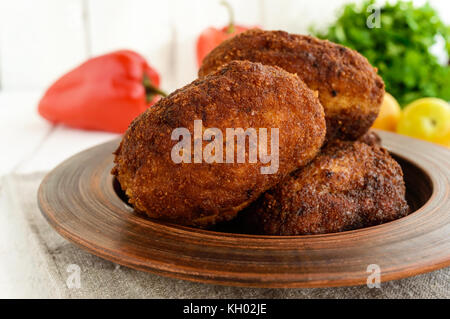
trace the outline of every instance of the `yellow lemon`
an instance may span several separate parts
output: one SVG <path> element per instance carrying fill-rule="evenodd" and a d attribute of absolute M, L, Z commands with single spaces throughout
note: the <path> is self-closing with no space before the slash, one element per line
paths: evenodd
<path fill-rule="evenodd" d="M 435 98 L 423 98 L 413 102 L 405 107 L 397 126 L 397 132 L 406 135 L 436 143 L 441 144 L 450 148 L 450 107 L 449 103 L 441 99 Z"/>
<path fill-rule="evenodd" d="M 395 132 L 398 121 L 401 115 L 401 110 L 399 104 L 393 96 L 386 92 L 378 116 L 372 126 L 374 128 Z"/>

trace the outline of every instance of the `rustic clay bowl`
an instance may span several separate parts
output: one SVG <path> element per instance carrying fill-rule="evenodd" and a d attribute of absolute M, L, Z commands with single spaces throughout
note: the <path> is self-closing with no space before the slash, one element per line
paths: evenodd
<path fill-rule="evenodd" d="M 450 162 L 450 150 L 433 144 L 395 134 L 378 131 L 384 145 L 402 166 L 407 188 L 407 199 L 414 212 L 406 217 L 382 225 L 346 232 L 322 235 L 294 236 L 258 236 L 233 233 L 233 229 L 208 231 L 151 220 L 136 213 L 125 201 L 110 172 L 113 165 L 113 152 L 119 144 L 118 140 L 99 145 L 78 154 L 65 161 L 46 176 L 39 189 L 38 200 L 42 213 L 58 233 L 80 247 L 100 257 L 128 267 L 161 275 L 207 283 L 255 287 L 321 287 L 365 284 L 368 276 L 367 267 L 376 263 L 381 269 L 381 281 L 393 280 L 431 271 L 450 265 L 450 202 L 449 198 Z"/>

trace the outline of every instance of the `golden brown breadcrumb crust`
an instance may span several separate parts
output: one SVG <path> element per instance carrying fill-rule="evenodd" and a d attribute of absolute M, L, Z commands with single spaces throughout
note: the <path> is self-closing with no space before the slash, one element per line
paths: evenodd
<path fill-rule="evenodd" d="M 371 226 L 394 220 L 408 214 L 408 205 L 405 199 L 405 187 L 401 167 L 389 154 L 386 150 L 375 145 L 371 146 L 361 142 L 346 142 L 338 141 L 325 147 L 321 152 L 311 163 L 287 177 L 283 182 L 264 194 L 241 215 L 248 232 L 272 235 L 295 235 L 331 233 Z"/>
<path fill-rule="evenodd" d="M 368 145 L 373 146 L 381 146 L 381 139 L 378 134 L 371 130 L 369 130 L 369 131 L 357 140 Z"/>
<path fill-rule="evenodd" d="M 292 73 L 296 73 L 311 89 L 319 91 L 319 98 L 325 110 L 327 125 L 327 141 L 336 138 L 346 140 L 356 140 L 366 132 L 375 120 L 384 95 L 384 83 L 377 73 L 376 69 L 371 66 L 367 59 L 355 51 L 340 45 L 327 41 L 308 36 L 291 34 L 281 31 L 266 31 L 254 29 L 242 33 L 222 43 L 206 56 L 199 71 L 199 76 L 205 76 L 216 70 L 223 64 L 233 60 L 246 60 L 280 67 Z"/>
<path fill-rule="evenodd" d="M 132 122 L 116 152 L 115 164 L 113 171 L 134 208 L 151 217 L 175 222 L 180 224 L 204 227 L 233 218 L 237 212 L 252 202 L 263 192 L 280 182 L 287 174 L 309 162 L 318 152 L 324 141 L 326 126 L 323 108 L 314 93 L 297 76 L 282 69 L 246 61 L 234 61 L 224 66 L 214 73 L 177 90 L 147 110 Z M 261 175 L 260 168 L 269 164 L 253 163 L 187 163 L 175 164 L 171 158 L 171 149 L 178 141 L 171 141 L 171 133 L 175 128 L 186 127 L 192 135 L 194 120 L 202 120 L 203 128 L 220 128 L 225 136 L 226 128 L 279 128 L 279 168 L 276 174 Z M 246 159 L 248 159 L 248 148 L 246 148 Z"/>

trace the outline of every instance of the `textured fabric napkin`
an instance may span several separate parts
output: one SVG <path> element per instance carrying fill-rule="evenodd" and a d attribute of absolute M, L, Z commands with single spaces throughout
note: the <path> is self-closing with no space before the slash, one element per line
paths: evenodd
<path fill-rule="evenodd" d="M 2 177 L 0 195 L 0 297 L 45 298 L 450 298 L 450 267 L 430 273 L 387 283 L 381 283 L 381 288 L 368 288 L 367 286 L 332 288 L 291 289 L 270 289 L 242 288 L 219 286 L 197 283 L 163 277 L 123 267 L 90 254 L 75 246 L 58 235 L 48 224 L 41 214 L 37 205 L 37 190 L 44 173 L 38 173 L 30 175 L 11 175 Z"/>

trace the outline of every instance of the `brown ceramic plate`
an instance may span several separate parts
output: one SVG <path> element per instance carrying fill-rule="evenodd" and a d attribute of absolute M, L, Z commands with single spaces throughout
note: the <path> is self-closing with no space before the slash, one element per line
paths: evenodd
<path fill-rule="evenodd" d="M 92 148 L 78 154 L 64 162 L 47 175 L 39 188 L 38 201 L 42 213 L 58 233 L 82 248 L 98 256 L 125 266 L 166 276 L 201 282 L 237 286 L 264 287 L 316 287 L 358 285 L 367 283 L 367 265 L 376 264 L 381 268 L 381 281 L 393 280 L 435 270 L 450 265 L 450 202 L 449 198 L 450 162 L 450 150 L 436 145 L 394 134 L 379 131 L 384 145 L 403 167 L 407 189 L 407 199 L 414 212 L 408 216 L 382 225 L 334 234 L 278 237 L 274 236 L 256 236 L 227 232 L 202 230 L 155 221 L 135 213 L 121 197 L 110 171 L 113 165 L 113 153 L 119 141 L 115 140 Z"/>

